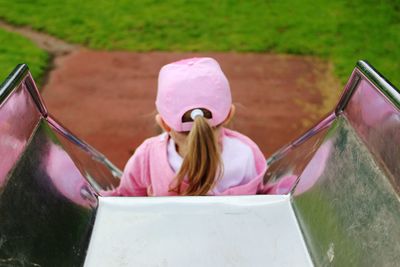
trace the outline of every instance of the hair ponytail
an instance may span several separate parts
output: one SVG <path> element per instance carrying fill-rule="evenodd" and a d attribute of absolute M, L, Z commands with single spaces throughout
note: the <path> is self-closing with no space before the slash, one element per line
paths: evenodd
<path fill-rule="evenodd" d="M 175 184 L 171 190 L 183 195 L 206 195 L 212 188 L 215 184 L 216 180 L 220 177 L 222 170 L 222 166 L 218 144 L 212 128 L 203 116 L 196 116 L 194 120 L 193 126 L 188 136 L 188 150 L 181 167 L 175 179 Z M 190 185 L 181 193 L 181 185 L 186 176 Z"/>

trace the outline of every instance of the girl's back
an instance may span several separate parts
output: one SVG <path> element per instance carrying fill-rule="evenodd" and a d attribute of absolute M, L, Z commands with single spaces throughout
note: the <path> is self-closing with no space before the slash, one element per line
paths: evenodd
<path fill-rule="evenodd" d="M 155 196 L 176 195 L 232 195 L 253 194 L 257 193 L 262 183 L 262 179 L 266 169 L 266 161 L 258 146 L 246 136 L 223 127 L 232 119 L 235 109 L 232 103 L 229 83 L 217 62 L 210 58 L 192 58 L 168 64 L 161 69 L 158 81 L 158 90 L 156 102 L 157 111 L 156 120 L 166 133 L 148 139 L 141 145 L 137 149 L 126 165 L 119 187 L 112 191 L 104 193 L 108 195 L 149 195 Z"/>

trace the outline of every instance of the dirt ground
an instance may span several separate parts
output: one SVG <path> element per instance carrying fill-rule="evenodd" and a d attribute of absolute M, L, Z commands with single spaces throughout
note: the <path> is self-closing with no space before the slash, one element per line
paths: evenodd
<path fill-rule="evenodd" d="M 119 52 L 104 52 L 76 49 L 72 53 L 55 58 L 54 68 L 49 74 L 43 92 L 43 96 L 51 114 L 74 133 L 104 154 L 121 169 L 136 147 L 146 138 L 159 133 L 154 121 L 155 109 L 155 100 L 158 71 L 162 65 L 180 59 L 195 56 L 211 56 L 219 61 L 231 84 L 233 98 L 237 111 L 232 128 L 249 136 L 259 145 L 267 157 L 282 146 L 297 137 L 320 119 L 332 108 L 341 90 L 339 83 L 332 78 L 331 69 L 328 63 L 309 57 L 273 55 L 269 54 L 206 53 L 175 53 L 159 52 L 141 53 Z"/>

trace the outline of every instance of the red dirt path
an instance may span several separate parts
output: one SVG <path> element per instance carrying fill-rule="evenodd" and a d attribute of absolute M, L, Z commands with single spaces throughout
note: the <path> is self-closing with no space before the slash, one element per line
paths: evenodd
<path fill-rule="evenodd" d="M 157 133 L 157 128 L 154 122 L 155 108 L 154 104 L 158 71 L 162 65 L 183 58 L 195 56 L 211 56 L 219 61 L 231 84 L 233 99 L 237 107 L 237 113 L 232 127 L 247 135 L 257 142 L 267 157 L 282 146 L 298 136 L 319 119 L 323 113 L 327 112 L 327 103 L 322 103 L 324 91 L 336 96 L 340 90 L 338 83 L 332 82 L 330 69 L 327 63 L 308 57 L 258 54 L 216 53 L 167 53 L 162 52 L 140 53 L 118 52 L 100 52 L 85 50 L 77 50 L 68 55 L 56 58 L 55 67 L 51 72 L 43 93 L 44 99 L 52 115 L 78 136 L 99 150 L 121 169 L 133 151 L 144 139 Z M 333 103 L 329 103 L 331 109 Z"/>

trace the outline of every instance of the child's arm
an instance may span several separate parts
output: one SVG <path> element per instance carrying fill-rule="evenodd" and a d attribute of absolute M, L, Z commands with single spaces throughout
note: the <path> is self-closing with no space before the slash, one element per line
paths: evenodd
<path fill-rule="evenodd" d="M 148 176 L 148 160 L 146 148 L 146 143 L 144 143 L 136 149 L 135 153 L 128 161 L 124 169 L 121 181 L 118 187 L 110 191 L 102 191 L 101 194 L 103 196 L 147 196 L 147 192 L 149 185 L 150 187 Z"/>

